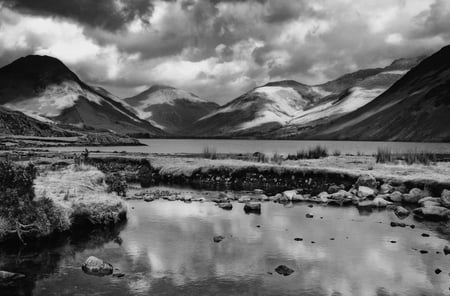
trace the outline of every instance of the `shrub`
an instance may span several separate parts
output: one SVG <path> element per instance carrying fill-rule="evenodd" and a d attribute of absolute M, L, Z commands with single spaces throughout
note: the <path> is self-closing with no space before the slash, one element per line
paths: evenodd
<path fill-rule="evenodd" d="M 333 156 L 337 156 L 336 157 L 341 155 L 341 151 L 338 150 L 334 150 L 333 155 Z"/>
<path fill-rule="evenodd" d="M 387 147 L 378 147 L 377 149 L 376 162 L 379 163 L 388 163 L 393 162 L 393 157 L 391 149 Z"/>
<path fill-rule="evenodd" d="M 108 174 L 105 179 L 105 182 L 108 186 L 108 192 L 115 192 L 120 196 L 126 196 L 126 192 L 128 188 L 125 176 L 120 173 L 115 172 L 115 173 Z"/>
<path fill-rule="evenodd" d="M 151 165 L 149 161 L 145 159 L 142 159 L 138 171 L 138 179 L 142 187 L 148 187 L 151 185 L 152 181 L 152 170 Z"/>
<path fill-rule="evenodd" d="M 277 164 L 280 165 L 281 165 L 283 160 L 283 157 L 280 153 L 279 155 L 276 151 L 276 153 L 274 153 L 272 158 L 272 162 Z"/>
<path fill-rule="evenodd" d="M 393 163 L 399 161 L 404 161 L 407 165 L 418 164 L 429 165 L 432 163 L 437 161 L 437 155 L 433 153 L 423 151 L 411 150 L 406 152 L 394 154 L 392 153 L 391 149 L 386 147 L 382 148 L 377 148 L 376 161 L 378 163 Z"/>

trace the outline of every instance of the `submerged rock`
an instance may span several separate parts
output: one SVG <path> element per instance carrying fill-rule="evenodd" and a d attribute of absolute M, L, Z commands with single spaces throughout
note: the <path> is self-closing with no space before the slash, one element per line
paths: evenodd
<path fill-rule="evenodd" d="M 247 202 L 244 206 L 244 211 L 247 213 L 253 212 L 254 213 L 261 213 L 261 204 L 259 203 L 251 202 Z"/>
<path fill-rule="evenodd" d="M 214 236 L 213 239 L 214 242 L 217 243 L 221 242 L 225 237 L 221 235 L 217 235 L 219 236 Z"/>
<path fill-rule="evenodd" d="M 443 250 L 443 253 L 446 255 L 450 254 L 450 247 L 449 246 L 445 246 Z"/>
<path fill-rule="evenodd" d="M 219 208 L 226 210 L 232 210 L 233 207 L 231 203 L 227 202 L 221 202 L 223 203 L 219 203 L 217 204 Z"/>
<path fill-rule="evenodd" d="M 405 223 L 392 221 L 390 224 L 391 227 L 406 227 L 407 225 Z"/>
<path fill-rule="evenodd" d="M 102 276 L 107 275 L 111 275 L 113 272 L 113 266 L 110 264 L 94 256 L 91 256 L 83 263 L 82 268 L 83 271 L 88 274 Z"/>
<path fill-rule="evenodd" d="M 314 216 L 312 213 L 308 213 L 304 216 L 307 218 L 313 218 Z"/>
<path fill-rule="evenodd" d="M 294 270 L 284 265 L 279 265 L 279 266 L 275 268 L 275 271 L 279 274 L 284 275 L 282 276 L 287 276 L 291 275 L 294 271 Z"/>

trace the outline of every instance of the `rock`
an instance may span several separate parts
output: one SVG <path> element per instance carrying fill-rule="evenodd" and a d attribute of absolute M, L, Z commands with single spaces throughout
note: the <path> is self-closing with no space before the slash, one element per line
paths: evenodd
<path fill-rule="evenodd" d="M 430 237 L 430 235 L 426 233 L 422 233 L 421 236 L 424 237 Z"/>
<path fill-rule="evenodd" d="M 322 192 L 317 196 L 320 201 L 320 202 L 324 203 L 328 202 L 329 194 L 326 192 Z"/>
<path fill-rule="evenodd" d="M 297 194 L 297 191 L 295 190 L 288 190 L 290 191 L 285 191 L 283 192 L 283 196 L 287 198 L 287 200 L 292 201 L 293 197 Z"/>
<path fill-rule="evenodd" d="M 450 254 L 450 247 L 449 246 L 445 246 L 443 250 L 444 254 L 446 255 Z"/>
<path fill-rule="evenodd" d="M 226 210 L 232 210 L 233 207 L 231 203 L 227 202 L 221 202 L 223 203 L 219 203 L 217 204 L 219 208 Z"/>
<path fill-rule="evenodd" d="M 398 191 L 395 191 L 389 195 L 390 200 L 394 202 L 401 202 L 403 199 L 402 193 Z"/>
<path fill-rule="evenodd" d="M 332 194 L 337 192 L 342 189 L 340 188 L 342 187 L 340 187 L 336 185 L 332 185 L 328 188 L 327 192 L 330 194 Z"/>
<path fill-rule="evenodd" d="M 247 196 L 243 196 L 239 198 L 238 201 L 240 203 L 244 203 L 249 202 L 251 201 L 251 197 Z"/>
<path fill-rule="evenodd" d="M 119 273 L 113 273 L 112 276 L 115 277 L 120 278 L 125 276 L 125 274 L 123 273 L 117 272 Z"/>
<path fill-rule="evenodd" d="M 436 270 L 435 268 L 435 273 L 438 274 L 439 274 L 443 271 L 441 269 L 437 268 Z"/>
<path fill-rule="evenodd" d="M 299 194 L 295 194 L 294 196 L 293 194 L 291 201 L 294 202 L 298 202 L 305 201 L 305 199 L 303 195 Z"/>
<path fill-rule="evenodd" d="M 366 198 L 370 196 L 375 196 L 375 190 L 371 188 L 364 186 L 359 186 L 357 194 L 357 196 L 362 198 Z"/>
<path fill-rule="evenodd" d="M 450 190 L 444 189 L 441 194 L 441 196 L 440 200 L 443 207 L 450 208 Z"/>
<path fill-rule="evenodd" d="M 361 186 L 367 187 L 372 189 L 376 189 L 378 185 L 378 183 L 374 177 L 370 174 L 365 174 L 358 177 L 356 184 L 355 182 L 356 188 L 359 188 Z"/>
<path fill-rule="evenodd" d="M 401 222 L 396 222 L 392 221 L 390 224 L 391 227 L 406 227 L 406 224 Z"/>
<path fill-rule="evenodd" d="M 447 221 L 450 217 L 450 210 L 446 208 L 437 206 L 432 206 L 428 207 L 422 207 L 414 209 L 413 212 L 417 217 L 428 220 L 443 221 Z"/>
<path fill-rule="evenodd" d="M 204 202 L 207 200 L 203 197 L 193 197 L 191 201 L 200 202 Z"/>
<path fill-rule="evenodd" d="M 441 202 L 440 198 L 430 197 L 424 197 L 419 200 L 418 203 L 421 207 L 436 206 L 441 206 Z"/>
<path fill-rule="evenodd" d="M 409 215 L 410 211 L 405 208 L 401 206 L 397 206 L 394 210 L 394 214 L 395 213 L 397 217 L 401 218 L 405 218 L 406 217 Z"/>
<path fill-rule="evenodd" d="M 107 275 L 111 275 L 113 272 L 113 266 L 110 264 L 96 257 L 90 255 L 84 263 L 83 262 L 82 269 L 83 271 L 88 274 L 102 276 Z"/>
<path fill-rule="evenodd" d="M 279 274 L 284 275 L 282 276 L 287 276 L 291 275 L 294 271 L 294 270 L 284 265 L 279 265 L 276 269 L 275 267 L 275 271 Z"/>
<path fill-rule="evenodd" d="M 181 200 L 186 201 L 184 202 L 188 202 L 192 201 L 192 196 L 188 194 L 184 195 L 181 197 Z"/>
<path fill-rule="evenodd" d="M 390 203 L 392 202 L 387 201 L 383 198 L 379 196 L 377 197 L 372 201 L 376 207 L 385 207 L 393 203 Z"/>
<path fill-rule="evenodd" d="M 220 235 L 216 236 L 214 236 L 213 239 L 214 242 L 217 243 L 221 242 L 225 237 Z"/>
<path fill-rule="evenodd" d="M 409 203 L 418 203 L 419 200 L 426 196 L 424 191 L 418 188 L 412 188 L 408 194 L 403 195 L 403 201 Z"/>
<path fill-rule="evenodd" d="M 249 202 L 244 205 L 244 211 L 247 213 L 253 212 L 254 213 L 261 213 L 261 205 L 262 204 L 253 202 Z"/>
<path fill-rule="evenodd" d="M 308 213 L 304 216 L 307 218 L 313 218 L 314 216 L 312 213 Z"/>
<path fill-rule="evenodd" d="M 429 252 L 426 250 L 420 250 L 419 252 L 422 254 L 426 254 Z"/>
<path fill-rule="evenodd" d="M 394 188 L 389 184 L 388 184 L 385 183 L 380 186 L 380 193 L 383 194 L 389 194 L 393 192 L 394 190 Z"/>
<path fill-rule="evenodd" d="M 358 202 L 357 207 L 360 208 L 371 208 L 375 207 L 375 205 L 373 201 L 369 200 L 366 200 Z"/>
<path fill-rule="evenodd" d="M 24 274 L 16 273 L 0 270 L 0 283 L 10 282 L 13 281 L 25 278 L 25 276 Z"/>
<path fill-rule="evenodd" d="M 303 241 L 303 239 L 301 238 L 294 238 L 294 241 Z M 450 251 L 450 250 L 449 249 L 449 251 Z"/>
<path fill-rule="evenodd" d="M 257 194 L 264 194 L 265 193 L 264 190 L 260 189 L 254 189 L 254 193 Z"/>
<path fill-rule="evenodd" d="M 154 201 L 154 198 L 151 196 L 145 196 L 144 199 L 145 202 L 149 202 Z"/>

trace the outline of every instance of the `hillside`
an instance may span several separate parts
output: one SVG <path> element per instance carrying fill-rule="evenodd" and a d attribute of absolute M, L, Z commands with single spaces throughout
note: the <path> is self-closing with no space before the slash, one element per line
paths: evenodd
<path fill-rule="evenodd" d="M 110 130 L 123 134 L 133 134 L 140 133 L 152 136 L 160 136 L 165 134 L 164 132 L 136 116 L 130 109 L 125 107 L 120 101 L 111 98 L 81 81 L 76 75 L 60 61 L 54 58 L 46 56 L 37 56 L 33 55 L 21 58 L 0 69 L 0 104 L 13 110 L 17 110 L 42 121 L 54 122 L 82 127 L 92 127 Z"/>

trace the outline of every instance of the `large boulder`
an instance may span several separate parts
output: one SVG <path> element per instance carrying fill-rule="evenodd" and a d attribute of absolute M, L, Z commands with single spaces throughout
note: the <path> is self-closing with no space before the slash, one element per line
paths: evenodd
<path fill-rule="evenodd" d="M 373 201 L 374 205 L 377 207 L 388 207 L 386 206 L 393 204 L 390 202 L 385 200 L 383 197 L 377 196 Z"/>
<path fill-rule="evenodd" d="M 102 276 L 107 275 L 111 275 L 113 272 L 113 266 L 110 264 L 94 256 L 91 256 L 83 263 L 82 268 L 83 271 L 88 274 Z"/>
<path fill-rule="evenodd" d="M 243 196 L 239 198 L 238 201 L 240 203 L 244 203 L 249 202 L 251 201 L 251 197 L 249 196 Z"/>
<path fill-rule="evenodd" d="M 378 185 L 378 183 L 375 178 L 375 177 L 370 174 L 366 174 L 359 176 L 355 185 L 356 185 L 357 189 L 359 186 L 363 186 L 368 187 L 374 189 L 376 189 Z"/>
<path fill-rule="evenodd" d="M 244 205 L 244 211 L 247 213 L 261 213 L 261 203 L 249 202 Z"/>
<path fill-rule="evenodd" d="M 443 207 L 450 208 L 450 190 L 444 189 L 442 192 L 440 200 Z"/>
<path fill-rule="evenodd" d="M 401 192 L 399 191 L 396 191 L 392 192 L 389 196 L 390 200 L 394 202 L 401 202 L 403 200 L 403 196 Z"/>
<path fill-rule="evenodd" d="M 287 198 L 287 200 L 292 201 L 294 196 L 297 195 L 297 191 L 295 190 L 287 190 L 289 191 L 284 191 L 283 194 L 283 196 Z"/>
<path fill-rule="evenodd" d="M 418 201 L 418 203 L 421 207 L 436 206 L 441 206 L 441 203 L 440 198 L 432 197 L 424 197 Z"/>
<path fill-rule="evenodd" d="M 233 207 L 231 203 L 229 202 L 222 202 L 217 204 L 219 208 L 226 210 L 232 210 Z"/>
<path fill-rule="evenodd" d="M 292 196 L 292 200 L 290 201 L 294 202 L 298 202 L 305 201 L 305 197 L 303 195 L 299 194 L 294 194 L 296 195 Z"/>
<path fill-rule="evenodd" d="M 414 215 L 418 217 L 426 220 L 445 221 L 449 219 L 450 217 L 450 210 L 446 208 L 437 206 L 431 206 L 429 207 L 423 207 L 417 208 L 413 210 Z"/>

